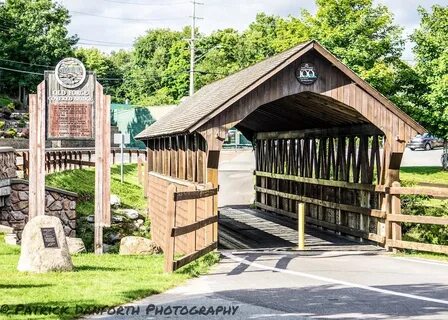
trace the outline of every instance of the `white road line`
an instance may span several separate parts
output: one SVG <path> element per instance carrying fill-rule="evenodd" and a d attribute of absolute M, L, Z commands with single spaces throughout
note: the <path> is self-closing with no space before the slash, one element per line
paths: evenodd
<path fill-rule="evenodd" d="M 312 279 L 324 282 L 343 285 L 349 287 L 357 288 L 361 289 L 380 293 L 388 295 L 392 295 L 418 300 L 431 302 L 441 304 L 448 305 L 448 300 L 435 299 L 427 297 L 404 293 L 383 289 L 368 286 L 335 279 L 310 274 L 291 270 L 284 269 L 268 266 L 253 262 L 247 260 L 225 252 L 221 252 L 221 254 L 237 262 L 245 264 L 257 268 L 270 270 L 274 271 L 298 276 Z"/>
<path fill-rule="evenodd" d="M 439 266 L 448 267 L 448 263 L 432 261 L 425 260 L 416 258 L 417 259 L 407 258 L 399 257 L 395 257 L 396 259 L 413 262 L 425 264 L 435 265 Z"/>

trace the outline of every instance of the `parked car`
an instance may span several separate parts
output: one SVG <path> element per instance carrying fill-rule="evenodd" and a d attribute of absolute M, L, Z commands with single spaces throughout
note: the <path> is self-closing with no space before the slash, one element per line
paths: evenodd
<path fill-rule="evenodd" d="M 443 147 L 444 143 L 444 140 L 433 135 L 429 133 L 425 133 L 423 134 L 419 134 L 414 137 L 407 145 L 407 147 L 413 150 L 420 148 L 426 150 L 430 150 L 437 147 Z"/>

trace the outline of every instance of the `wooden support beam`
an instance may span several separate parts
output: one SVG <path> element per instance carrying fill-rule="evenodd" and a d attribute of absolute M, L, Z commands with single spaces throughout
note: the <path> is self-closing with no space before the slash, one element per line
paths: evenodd
<path fill-rule="evenodd" d="M 268 189 L 259 187 L 255 187 L 256 191 L 268 194 L 285 198 L 299 201 L 307 203 L 321 206 L 333 209 L 337 209 L 345 211 L 358 213 L 366 216 L 370 216 L 379 218 L 384 219 L 386 218 L 386 212 L 379 210 L 367 208 L 364 208 L 356 206 L 337 203 L 329 201 L 326 201 L 309 197 L 273 190 Z"/>
<path fill-rule="evenodd" d="M 448 225 L 448 217 L 446 216 L 444 217 L 426 216 L 410 215 L 400 214 L 390 214 L 387 216 L 387 220 L 391 222 L 401 222 L 412 223 L 425 224 L 444 225 Z"/>
<path fill-rule="evenodd" d="M 29 156 L 29 219 L 39 215 L 44 215 L 46 206 L 45 197 L 45 134 L 46 112 L 46 105 L 45 82 L 43 81 L 38 86 L 36 95 L 30 95 L 30 123 Z"/>
<path fill-rule="evenodd" d="M 356 183 L 352 183 L 344 181 L 331 180 L 327 179 L 312 178 L 304 177 L 293 175 L 279 174 L 266 172 L 256 171 L 255 174 L 257 176 L 277 179 L 293 181 L 303 183 L 325 186 L 334 187 L 338 187 L 356 190 L 361 190 L 373 192 L 385 192 L 386 188 L 380 185 L 366 184 Z"/>
<path fill-rule="evenodd" d="M 387 240 L 387 246 L 392 248 L 403 249 L 415 250 L 420 251 L 431 252 L 435 253 L 448 254 L 448 246 L 446 245 L 438 245 L 422 243 L 408 241 L 396 240 L 392 240 L 394 239 L 390 240 Z"/>
<path fill-rule="evenodd" d="M 171 236 L 174 237 L 179 236 L 195 231 L 199 229 L 207 226 L 211 224 L 219 222 L 218 221 L 218 217 L 216 214 L 215 216 L 211 216 L 201 220 L 185 226 L 176 227 L 172 228 L 171 232 Z"/>
<path fill-rule="evenodd" d="M 172 265 L 172 269 L 176 270 L 189 263 L 212 251 L 216 249 L 217 249 L 217 242 L 214 242 L 209 245 L 205 247 L 176 261 L 173 261 Z"/>
<path fill-rule="evenodd" d="M 165 204 L 166 212 L 166 226 L 165 237 L 164 256 L 165 260 L 164 269 L 165 272 L 173 272 L 174 268 L 173 269 L 173 265 L 175 250 L 175 237 L 171 236 L 172 229 L 175 227 L 176 205 L 173 199 L 175 193 L 177 189 L 174 184 L 170 184 L 167 188 L 166 197 L 166 206 Z"/>
<path fill-rule="evenodd" d="M 267 139 L 291 139 L 300 138 L 298 139 L 315 137 L 317 138 L 328 137 L 347 136 L 370 135 L 384 135 L 384 133 L 373 125 L 369 124 L 364 124 L 362 125 L 356 125 L 345 127 L 321 128 L 301 130 L 299 131 L 291 131 L 269 132 L 260 132 L 256 134 L 256 139 L 262 140 Z"/>
<path fill-rule="evenodd" d="M 391 223 L 392 241 L 397 241 L 395 240 L 401 241 L 402 237 L 402 232 L 401 223 L 399 222 L 394 221 L 389 223 Z M 394 215 L 401 215 L 401 204 L 400 197 L 397 195 L 392 195 L 391 198 L 391 214 Z M 392 187 L 400 187 L 400 183 L 396 181 L 392 183 Z M 396 248 L 392 251 L 396 252 Z"/>

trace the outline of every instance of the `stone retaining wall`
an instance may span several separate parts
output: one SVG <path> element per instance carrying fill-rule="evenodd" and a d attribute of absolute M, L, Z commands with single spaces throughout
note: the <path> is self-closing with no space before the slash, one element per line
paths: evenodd
<path fill-rule="evenodd" d="M 29 186 L 27 180 L 17 179 L 11 179 L 11 195 L 5 199 L 5 206 L 0 209 L 0 224 L 14 228 L 14 232 L 17 236 L 18 240 L 20 241 L 23 228 L 28 220 L 28 204 Z M 46 215 L 55 216 L 61 219 L 66 236 L 76 237 L 76 204 L 77 194 L 75 193 L 49 187 L 46 187 Z"/>
<path fill-rule="evenodd" d="M 14 178 L 17 176 L 16 169 L 16 164 L 15 151 L 13 148 L 9 147 L 0 147 L 0 179 L 3 179 Z"/>

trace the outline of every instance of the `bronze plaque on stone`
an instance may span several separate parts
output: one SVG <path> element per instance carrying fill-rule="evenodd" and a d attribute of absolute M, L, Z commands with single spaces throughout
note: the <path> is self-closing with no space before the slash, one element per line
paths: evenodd
<path fill-rule="evenodd" d="M 56 235 L 55 231 L 56 230 L 52 227 L 48 228 L 41 228 L 41 231 L 43 239 L 44 247 L 47 248 L 59 248 L 59 244 L 58 244 Z"/>

